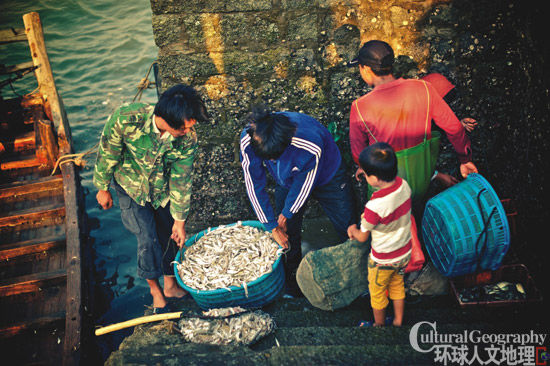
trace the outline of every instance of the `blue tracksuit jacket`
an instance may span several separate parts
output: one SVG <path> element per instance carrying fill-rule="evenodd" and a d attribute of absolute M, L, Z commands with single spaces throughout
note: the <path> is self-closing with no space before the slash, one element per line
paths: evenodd
<path fill-rule="evenodd" d="M 313 118 L 305 114 L 293 112 L 279 112 L 288 117 L 297 127 L 295 134 L 290 144 L 278 160 L 264 160 L 256 155 L 250 143 L 250 137 L 244 129 L 240 137 L 240 156 L 248 196 L 259 221 L 263 223 L 267 230 L 271 230 L 277 226 L 277 220 L 265 189 L 266 183 L 265 166 L 278 183 L 289 190 L 282 213 L 289 220 L 305 203 L 314 188 L 328 183 L 335 174 L 341 163 L 341 156 L 338 148 L 331 134 L 323 125 Z"/>

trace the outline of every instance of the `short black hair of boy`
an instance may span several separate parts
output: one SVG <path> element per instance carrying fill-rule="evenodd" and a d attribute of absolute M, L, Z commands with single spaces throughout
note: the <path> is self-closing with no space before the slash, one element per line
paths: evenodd
<path fill-rule="evenodd" d="M 205 122 L 208 118 L 208 114 L 204 102 L 194 88 L 182 84 L 178 84 L 168 89 L 162 93 L 154 109 L 154 114 L 162 118 L 174 129 L 180 129 L 185 120 L 195 119 L 198 122 Z"/>
<path fill-rule="evenodd" d="M 255 106 L 249 116 L 249 124 L 247 132 L 251 138 L 251 144 L 255 154 L 266 160 L 277 159 L 282 155 L 286 148 L 290 145 L 296 130 L 296 125 L 290 121 L 288 117 L 280 113 L 271 113 L 263 106 Z"/>
<path fill-rule="evenodd" d="M 359 164 L 368 176 L 374 175 L 379 179 L 386 182 L 390 182 L 394 180 L 397 174 L 397 159 L 394 150 L 388 143 L 382 142 L 378 142 L 368 146 L 360 153 L 359 160 Z"/>

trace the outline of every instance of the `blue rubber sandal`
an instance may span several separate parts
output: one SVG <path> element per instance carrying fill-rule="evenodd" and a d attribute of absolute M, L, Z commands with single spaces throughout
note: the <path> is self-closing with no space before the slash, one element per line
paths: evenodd
<path fill-rule="evenodd" d="M 358 325 L 360 327 L 375 327 L 374 323 L 375 324 L 374 320 L 366 321 L 362 320 L 364 321 L 360 321 Z M 385 322 L 384 324 L 385 326 L 389 326 L 393 324 L 393 319 L 395 319 L 391 316 L 389 316 L 385 318 Z"/>
<path fill-rule="evenodd" d="M 151 307 L 152 311 L 152 314 L 156 315 L 157 314 L 164 314 L 169 313 L 173 311 L 173 308 L 171 304 L 169 303 L 168 303 L 163 307 Z"/>
<path fill-rule="evenodd" d="M 160 308 L 154 307 L 152 311 L 153 314 L 163 314 L 171 312 L 171 311 L 168 306 L 164 306 L 166 307 Z"/>

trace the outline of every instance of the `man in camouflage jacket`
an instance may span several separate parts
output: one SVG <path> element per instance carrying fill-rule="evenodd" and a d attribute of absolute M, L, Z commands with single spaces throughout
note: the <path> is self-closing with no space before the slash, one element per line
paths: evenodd
<path fill-rule="evenodd" d="M 154 313 L 167 310 L 165 297 L 182 297 L 186 292 L 177 285 L 170 264 L 175 256 L 175 246 L 169 246 L 170 237 L 181 248 L 185 241 L 185 221 L 189 212 L 192 181 L 192 167 L 197 145 L 196 133 L 192 127 L 196 121 L 203 121 L 207 119 L 206 109 L 203 102 L 194 89 L 181 85 L 176 85 L 162 94 L 155 106 L 139 103 L 126 104 L 118 108 L 107 121 L 101 137 L 93 178 L 93 182 L 98 191 L 96 198 L 103 209 L 111 209 L 113 202 L 109 187 L 112 179 L 119 198 L 122 221 L 125 227 L 138 237 L 138 277 L 146 279 L 152 291 Z M 160 285 L 158 278 L 164 274 L 164 290 Z"/>

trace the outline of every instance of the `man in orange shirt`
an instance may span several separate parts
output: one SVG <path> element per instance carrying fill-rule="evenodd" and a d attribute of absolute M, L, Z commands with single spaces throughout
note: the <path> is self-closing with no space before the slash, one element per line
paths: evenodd
<path fill-rule="evenodd" d="M 359 155 L 365 147 L 378 141 L 388 143 L 397 151 L 413 147 L 424 141 L 425 134 L 428 140 L 431 136 L 431 119 L 443 130 L 456 151 L 460 164 L 460 174 L 464 177 L 478 170 L 472 161 L 470 142 L 461 123 L 444 100 L 430 83 L 415 79 L 394 78 L 393 73 L 394 51 L 385 41 L 373 40 L 366 43 L 361 47 L 358 57 L 349 64 L 359 64 L 360 75 L 367 84 L 374 87 L 372 91 L 356 100 L 352 104 L 350 115 L 350 143 L 353 160 L 357 163 Z"/>

